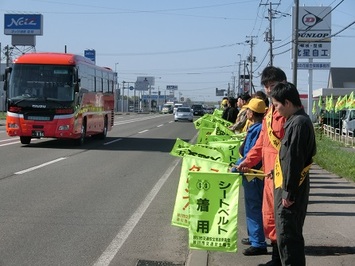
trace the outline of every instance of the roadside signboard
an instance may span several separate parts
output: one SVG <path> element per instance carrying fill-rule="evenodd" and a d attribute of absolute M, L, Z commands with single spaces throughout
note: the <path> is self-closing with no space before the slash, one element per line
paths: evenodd
<path fill-rule="evenodd" d="M 178 90 L 178 86 L 176 85 L 167 85 L 166 88 L 166 90 Z"/>
<path fill-rule="evenodd" d="M 7 35 L 43 35 L 43 15 L 39 14 L 5 14 L 4 17 L 4 34 Z"/>
<path fill-rule="evenodd" d="M 88 50 L 84 50 L 84 55 L 87 59 L 88 58 L 95 63 L 96 61 L 96 51 L 93 49 L 89 50 L 88 48 Z"/>
<path fill-rule="evenodd" d="M 297 69 L 302 70 L 307 70 L 311 69 L 320 70 L 329 70 L 331 66 L 331 63 L 329 62 L 298 62 L 297 65 Z M 292 69 L 292 65 L 291 63 L 291 67 Z"/>

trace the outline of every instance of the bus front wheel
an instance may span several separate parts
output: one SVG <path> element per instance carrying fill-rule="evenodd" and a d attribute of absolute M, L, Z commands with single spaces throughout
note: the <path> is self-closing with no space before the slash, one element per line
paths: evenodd
<path fill-rule="evenodd" d="M 31 141 L 31 137 L 25 136 L 20 136 L 20 140 L 22 144 L 30 144 Z"/>
<path fill-rule="evenodd" d="M 79 146 L 83 145 L 85 141 L 86 135 L 86 121 L 84 121 L 81 127 L 81 133 L 79 138 L 77 139 L 76 140 L 76 144 Z"/>
<path fill-rule="evenodd" d="M 102 133 L 101 133 L 98 135 L 99 139 L 105 139 L 107 135 L 108 127 L 108 121 L 107 117 L 105 117 L 104 122 L 104 127 Z"/>

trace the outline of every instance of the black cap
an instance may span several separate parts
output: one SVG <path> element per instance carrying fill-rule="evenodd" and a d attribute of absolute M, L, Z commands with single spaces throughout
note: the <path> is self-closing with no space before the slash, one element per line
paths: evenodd
<path fill-rule="evenodd" d="M 248 101 L 251 97 L 249 93 L 247 92 L 241 94 L 237 97 L 240 98 L 245 101 Z"/>

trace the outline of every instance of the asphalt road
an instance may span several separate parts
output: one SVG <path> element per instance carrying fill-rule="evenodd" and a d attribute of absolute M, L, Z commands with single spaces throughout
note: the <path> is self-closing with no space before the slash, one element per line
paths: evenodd
<path fill-rule="evenodd" d="M 150 265 L 145 263 L 168 263 L 165 265 L 183 265 L 188 257 L 187 231 L 170 225 L 171 217 L 180 171 L 178 158 L 168 155 L 177 137 L 189 141 L 198 133 L 192 123 L 173 122 L 173 115 L 155 115 L 141 114 L 116 116 L 114 127 L 104 141 L 91 139 L 82 147 L 73 146 L 71 142 L 46 139 L 32 141 L 30 145 L 22 145 L 17 138 L 7 138 L 4 127 L 0 125 L 0 149 L 1 153 L 0 168 L 0 265 L 86 265 L 123 265 Z"/>

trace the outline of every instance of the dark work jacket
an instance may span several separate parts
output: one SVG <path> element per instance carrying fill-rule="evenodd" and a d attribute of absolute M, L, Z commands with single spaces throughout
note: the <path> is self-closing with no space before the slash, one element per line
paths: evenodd
<path fill-rule="evenodd" d="M 302 108 L 290 117 L 287 120 L 284 125 L 285 134 L 281 142 L 281 146 L 279 154 L 280 156 L 280 162 L 283 176 L 282 193 L 282 198 L 287 199 L 294 200 L 297 194 L 302 170 L 307 166 L 312 163 L 312 158 L 316 153 L 316 145 L 314 129 L 313 125 L 309 117 Z M 309 182 L 309 180 L 305 180 L 305 182 Z"/>
<path fill-rule="evenodd" d="M 234 123 L 237 117 L 238 113 L 239 112 L 237 108 L 233 107 L 227 107 L 227 108 L 224 113 L 223 112 L 222 118 L 232 123 Z"/>

